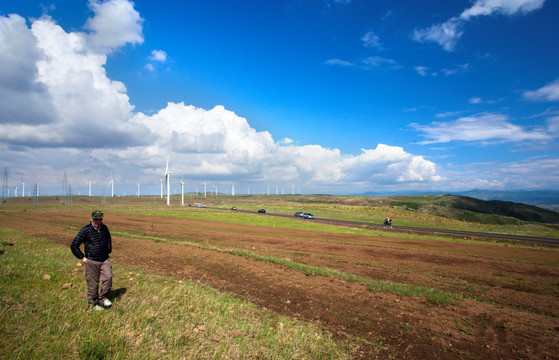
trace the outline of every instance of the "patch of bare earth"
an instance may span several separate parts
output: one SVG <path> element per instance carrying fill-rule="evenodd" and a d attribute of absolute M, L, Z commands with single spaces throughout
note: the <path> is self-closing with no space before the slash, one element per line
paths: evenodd
<path fill-rule="evenodd" d="M 104 219 L 112 232 L 156 236 L 173 242 L 157 242 L 147 239 L 113 236 L 113 262 L 132 265 L 176 277 L 201 281 L 272 310 L 307 321 L 318 323 L 338 337 L 350 336 L 361 346 L 355 351 L 354 358 L 441 359 L 559 359 L 559 253 L 555 251 L 440 242 L 432 241 L 322 233 L 150 216 L 112 215 Z M 307 276 L 300 271 L 246 257 L 190 246 L 186 243 L 225 249 L 245 250 L 252 253 L 336 270 L 369 278 L 423 286 L 461 294 L 468 299 L 445 305 L 435 305 L 422 298 L 369 290 L 361 284 L 333 277 Z M 48 238 L 62 244 L 69 245 L 79 228 L 87 223 L 87 213 L 22 213 L 0 214 L 0 225 L 30 235 Z"/>

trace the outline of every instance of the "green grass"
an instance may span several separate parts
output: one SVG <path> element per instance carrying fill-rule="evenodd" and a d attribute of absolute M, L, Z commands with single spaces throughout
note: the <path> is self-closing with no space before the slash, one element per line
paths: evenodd
<path fill-rule="evenodd" d="M 28 237 L 16 232 L 0 228 L 0 311 L 0 359 L 175 359 L 263 358 L 276 359 L 351 359 L 351 344 L 334 341 L 329 334 L 317 326 L 274 314 L 198 283 L 177 280 L 113 263 L 114 281 L 113 309 L 99 312 L 88 309 L 85 297 L 85 282 L 82 267 L 77 267 L 78 260 L 73 257 L 68 248 L 40 238 Z M 63 284 L 72 284 L 71 288 L 63 289 Z"/>
<path fill-rule="evenodd" d="M 169 210 L 164 208 L 158 212 L 137 211 L 122 211 L 123 214 L 131 214 L 154 216 L 159 216 L 229 223 L 244 225 L 249 225 L 302 230 L 325 233 L 360 235 L 395 238 L 424 240 L 489 246 L 540 249 L 552 251 L 559 251 L 559 248 L 540 247 L 536 244 L 517 243 L 497 242 L 499 241 L 490 242 L 486 241 L 462 239 L 455 237 L 449 237 L 433 235 L 419 235 L 406 233 L 358 228 L 318 223 L 311 220 L 307 221 L 303 221 L 296 219 L 273 217 L 256 214 L 210 209 L 197 209 Z M 122 234 L 122 236 L 132 236 L 129 234 Z"/>
<path fill-rule="evenodd" d="M 68 249 L 42 239 L 28 237 L 0 228 L 0 355 L 0 359 L 54 358 L 109 359 L 181 359 L 249 358 L 292 359 L 351 359 L 353 344 L 334 341 L 329 334 L 317 326 L 274 314 L 246 303 L 201 284 L 161 276 L 118 264 L 113 264 L 115 276 L 114 309 L 100 313 L 87 310 L 83 269 L 76 266 L 77 262 Z M 422 236 L 321 224 L 307 221 L 220 210 L 179 207 L 176 198 L 170 207 L 148 199 L 107 199 L 106 206 L 87 198 L 71 206 L 71 212 L 87 215 L 95 208 L 101 208 L 108 214 L 136 214 L 193 219 L 325 232 L 475 244 L 484 246 L 535 247 L 508 243 L 473 241 L 446 237 Z M 270 212 L 292 213 L 296 211 L 308 211 L 318 216 L 363 221 L 382 219 L 390 210 L 400 224 L 463 229 L 502 232 L 503 227 L 489 224 L 476 224 L 419 213 L 412 203 L 401 204 L 401 208 L 390 208 L 386 203 L 370 204 L 354 204 L 355 197 L 256 197 L 240 197 L 229 204 L 230 198 L 214 199 L 225 209 L 233 205 L 254 210 L 264 207 Z M 157 236 L 157 229 L 150 229 L 148 221 L 146 230 L 136 228 L 137 233 L 113 230 L 113 236 L 148 239 L 159 242 L 168 242 L 231 254 L 277 265 L 302 272 L 308 276 L 334 277 L 346 281 L 358 282 L 369 290 L 424 298 L 435 305 L 462 301 L 461 289 L 452 294 L 434 288 L 374 279 L 289 260 L 283 257 L 283 253 L 265 256 L 241 249 L 226 249 L 191 238 L 188 242 Z M 26 204 L 10 204 L 0 207 L 0 213 L 7 216 L 16 213 L 70 211 L 69 207 L 58 203 L 38 206 Z M 534 235 L 543 229 L 558 237 L 557 225 L 525 224 L 507 226 L 507 232 Z M 474 337 L 475 327 L 464 321 L 458 330 Z M 407 244 L 388 245 L 399 248 L 413 245 L 412 241 Z M 62 290 L 62 284 L 73 283 L 73 288 Z M 407 330 L 416 329 L 405 324 L 401 328 Z M 42 280 L 45 274 L 50 275 L 50 280 Z M 559 248 L 541 248 L 556 252 Z"/>
<path fill-rule="evenodd" d="M 310 212 L 319 218 L 328 218 L 366 222 L 381 224 L 386 216 L 393 216 L 395 225 L 487 232 L 559 238 L 559 224 L 547 224 L 523 221 L 505 216 L 473 212 L 454 208 L 451 200 L 457 197 L 433 196 L 409 196 L 387 197 L 311 195 L 270 195 L 243 195 L 237 196 L 211 195 L 207 197 L 185 194 L 185 204 L 197 202 L 219 207 L 225 210 L 233 206 L 243 209 L 255 211 L 260 208 L 264 208 L 269 212 L 273 212 L 292 215 L 296 211 Z M 171 206 L 166 206 L 166 199 L 158 196 L 105 198 L 106 203 L 102 204 L 101 197 L 75 197 L 72 205 L 63 205 L 54 197 L 40 198 L 40 208 L 56 211 L 70 207 L 74 209 L 84 209 L 84 214 L 89 213 L 93 207 L 101 207 L 116 213 L 134 213 L 150 215 L 159 214 L 170 216 L 174 213 L 179 216 L 203 219 L 234 222 L 241 221 L 243 213 L 238 212 L 191 208 L 180 206 L 180 195 L 172 195 Z M 11 198 L 7 207 L 16 210 L 35 211 L 36 205 L 32 205 L 32 198 Z M 261 224 L 267 217 L 262 215 L 260 220 L 252 219 L 256 223 Z M 481 211 L 487 212 L 492 208 L 479 205 Z M 271 221 L 269 226 L 283 226 L 275 221 Z M 306 228 L 303 221 L 300 228 Z"/>

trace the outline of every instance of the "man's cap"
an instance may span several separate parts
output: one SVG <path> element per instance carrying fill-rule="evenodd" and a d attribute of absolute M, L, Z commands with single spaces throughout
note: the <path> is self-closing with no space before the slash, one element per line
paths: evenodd
<path fill-rule="evenodd" d="M 99 210 L 95 210 L 97 211 L 93 211 L 91 217 L 93 219 L 102 219 L 103 217 L 103 212 Z"/>

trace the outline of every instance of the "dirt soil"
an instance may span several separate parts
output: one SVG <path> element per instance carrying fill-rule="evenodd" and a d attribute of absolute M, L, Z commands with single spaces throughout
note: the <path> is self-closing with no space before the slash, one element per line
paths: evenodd
<path fill-rule="evenodd" d="M 350 337 L 358 344 L 353 358 L 361 359 L 559 359 L 559 252 L 547 249 L 490 246 L 449 242 L 324 233 L 152 216 L 119 215 L 106 215 L 105 221 L 113 234 L 112 263 L 131 265 L 174 277 L 200 281 L 276 312 L 319 324 L 338 338 Z M 243 250 L 251 253 L 335 270 L 368 278 L 429 287 L 463 295 L 466 299 L 443 305 L 436 305 L 423 298 L 369 290 L 362 284 L 333 277 L 308 276 L 300 271 L 246 257 L 191 246 L 191 244 L 230 250 Z M 29 235 L 45 238 L 69 246 L 78 229 L 87 223 L 88 215 L 68 212 L 1 212 L 0 226 L 13 229 Z M 158 237 L 167 241 L 156 241 L 139 237 L 145 235 Z"/>

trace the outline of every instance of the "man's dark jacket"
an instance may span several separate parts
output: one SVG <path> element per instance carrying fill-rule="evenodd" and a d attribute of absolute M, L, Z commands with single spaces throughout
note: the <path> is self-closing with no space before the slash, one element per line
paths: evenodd
<path fill-rule="evenodd" d="M 104 224 L 101 224 L 98 231 L 91 223 L 82 228 L 78 233 L 72 242 L 70 247 L 72 252 L 77 258 L 82 259 L 84 255 L 80 249 L 80 246 L 83 242 L 85 250 L 85 258 L 92 260 L 102 262 L 108 259 L 112 250 L 111 237 L 108 227 Z"/>

